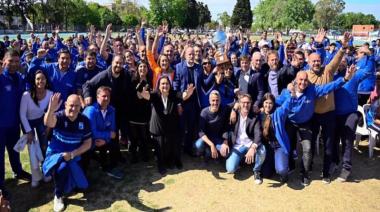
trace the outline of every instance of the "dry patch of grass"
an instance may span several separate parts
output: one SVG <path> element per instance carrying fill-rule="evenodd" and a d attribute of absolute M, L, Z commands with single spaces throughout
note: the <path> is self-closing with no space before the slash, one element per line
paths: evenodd
<path fill-rule="evenodd" d="M 170 210 L 177 211 L 311 211 L 380 211 L 380 150 L 376 148 L 373 160 L 368 158 L 367 142 L 363 141 L 360 147 L 361 153 L 354 151 L 353 172 L 350 182 L 340 183 L 334 179 L 330 185 L 324 185 L 320 179 L 321 161 L 321 155 L 315 159 L 311 185 L 305 188 L 300 185 L 297 169 L 291 176 L 288 184 L 280 185 L 277 178 L 265 179 L 263 184 L 259 186 L 254 184 L 251 169 L 243 166 L 235 175 L 226 174 L 224 165 L 217 162 L 212 162 L 207 165 L 203 164 L 201 159 L 184 157 L 184 170 L 172 170 L 163 178 L 157 173 L 154 161 L 132 165 L 122 166 L 127 175 L 123 181 L 117 181 L 109 177 L 98 168 L 96 162 L 92 163 L 89 179 L 91 186 L 85 193 L 77 193 L 70 196 L 65 201 L 68 205 L 66 211 L 162 211 Z M 9 164 L 6 165 L 6 185 L 12 194 L 12 205 L 14 211 L 52 211 L 53 188 L 51 184 L 42 184 L 38 189 L 31 189 L 30 184 L 12 179 Z M 29 161 L 25 151 L 22 155 L 23 164 L 27 170 Z"/>

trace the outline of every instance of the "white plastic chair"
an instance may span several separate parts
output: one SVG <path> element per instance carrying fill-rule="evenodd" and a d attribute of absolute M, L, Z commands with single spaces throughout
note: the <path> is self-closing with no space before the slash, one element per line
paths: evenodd
<path fill-rule="evenodd" d="M 356 131 L 355 135 L 356 133 L 355 147 L 357 148 L 361 139 L 361 136 L 368 136 L 369 134 L 369 133 L 366 121 L 366 115 L 362 106 L 358 105 L 358 112 L 360 112 L 363 118 L 363 125 L 361 126 L 357 125 Z"/>
<path fill-rule="evenodd" d="M 370 108 L 370 104 L 365 104 L 362 108 L 359 104 L 358 108 L 358 112 L 359 112 L 362 114 L 363 118 L 363 126 L 357 126 L 356 132 L 356 136 L 355 147 L 357 148 L 360 141 L 362 135 L 368 135 L 369 137 L 368 142 L 369 140 L 369 158 L 373 157 L 373 150 L 376 144 L 376 143 L 378 132 L 372 129 L 368 128 L 366 121 L 366 114 L 369 110 Z"/>

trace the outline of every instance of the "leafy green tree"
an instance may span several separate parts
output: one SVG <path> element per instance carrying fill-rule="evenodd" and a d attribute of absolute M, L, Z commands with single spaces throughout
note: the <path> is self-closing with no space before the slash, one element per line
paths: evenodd
<path fill-rule="evenodd" d="M 343 13 L 337 16 L 336 18 L 336 22 L 334 23 L 334 27 L 339 29 L 350 30 L 352 29 L 352 25 L 376 25 L 380 24 L 372 14 L 368 14 L 368 15 L 361 13 L 347 12 L 349 13 Z"/>
<path fill-rule="evenodd" d="M 198 24 L 198 17 L 197 2 L 194 0 L 187 0 L 186 8 L 187 8 L 185 13 L 184 14 L 185 17 L 182 26 L 180 24 L 180 26 L 188 29 L 192 29 L 197 28 Z"/>
<path fill-rule="evenodd" d="M 263 0 L 259 2 L 259 3 L 254 9 L 254 28 L 266 30 L 270 28 L 273 29 L 280 29 L 283 27 L 283 23 L 280 19 L 280 18 L 283 14 L 284 9 L 283 5 L 283 1 L 275 0 Z"/>
<path fill-rule="evenodd" d="M 310 0 L 289 0 L 285 1 L 285 6 L 283 11 L 283 15 L 281 15 L 280 20 L 281 20 L 281 24 L 287 31 L 291 29 L 297 29 L 301 27 L 299 26 L 305 26 L 312 22 L 313 17 L 314 13 L 314 6 Z"/>
<path fill-rule="evenodd" d="M 310 0 L 263 0 L 255 7 L 254 12 L 255 15 L 254 28 L 265 30 L 269 28 L 275 30 L 285 29 L 287 32 L 292 29 L 308 28 L 311 24 L 314 12 L 314 6 Z"/>
<path fill-rule="evenodd" d="M 184 15 L 185 13 L 186 15 L 187 4 L 187 0 L 170 0 L 172 1 L 164 0 L 149 0 L 150 4 L 150 11 L 151 23 L 154 25 L 158 25 L 162 23 L 162 21 L 168 21 L 169 25 L 172 26 L 183 26 L 185 20 Z"/>
<path fill-rule="evenodd" d="M 211 14 L 208 8 L 207 4 L 203 4 L 202 2 L 197 2 L 198 20 L 198 22 L 199 26 L 203 28 L 206 23 L 211 22 Z"/>
<path fill-rule="evenodd" d="M 345 3 L 344 0 L 320 0 L 315 4 L 315 9 L 314 20 L 317 27 L 323 27 L 328 29 L 329 28 L 334 25 L 334 22 L 337 16 L 343 11 L 345 7 Z"/>
<path fill-rule="evenodd" d="M 249 28 L 251 28 L 253 15 L 251 9 L 250 1 L 248 0 L 237 0 L 237 2 L 235 5 L 231 18 L 231 26 L 234 27 L 238 27 L 240 26 L 246 29 Z"/>
<path fill-rule="evenodd" d="M 218 19 L 223 27 L 225 27 L 230 26 L 231 18 L 225 10 L 223 13 L 219 13 L 218 15 Z"/>
<path fill-rule="evenodd" d="M 126 27 L 134 27 L 138 25 L 139 23 L 139 19 L 134 15 L 125 15 L 123 18 L 123 22 Z"/>

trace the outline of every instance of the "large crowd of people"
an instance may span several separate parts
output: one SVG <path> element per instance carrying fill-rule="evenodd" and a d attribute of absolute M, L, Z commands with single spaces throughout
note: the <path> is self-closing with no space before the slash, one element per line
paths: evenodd
<path fill-rule="evenodd" d="M 106 174 L 117 179 L 123 179 L 125 173 L 119 166 L 127 161 L 120 149 L 127 145 L 130 162 L 148 161 L 154 151 L 158 172 L 163 175 L 171 168 L 182 169 L 182 153 L 195 157 L 202 157 L 205 164 L 214 159 L 224 163 L 227 172 L 232 174 L 245 164 L 252 167 L 254 182 L 261 185 L 263 178 L 274 178 L 285 184 L 299 160 L 300 183 L 307 187 L 310 183 L 310 171 L 321 169 L 321 178 L 324 183 L 330 183 L 332 173 L 339 171 L 339 180 L 345 182 L 353 171 L 352 153 L 356 127 L 361 118 L 357 112 L 358 105 L 372 103 L 369 126 L 380 131 L 380 109 L 379 105 L 380 75 L 375 74 L 380 65 L 380 40 L 354 47 L 352 36 L 346 32 L 339 41 L 331 42 L 326 36 L 326 31 L 322 29 L 307 42 L 305 34 L 297 33 L 285 40 L 280 33 L 275 33 L 272 40 L 267 39 L 267 32 L 263 32 L 260 41 L 251 40 L 250 34 L 242 31 L 229 32 L 223 46 L 215 45 L 212 36 L 182 36 L 170 35 L 166 23 L 151 31 L 143 24 L 134 31 L 112 37 L 112 24 L 108 25 L 103 35 L 92 26 L 86 35 L 74 35 L 62 40 L 58 30 L 41 38 L 32 34 L 25 39 L 18 35 L 14 41 L 5 36 L 0 45 L 2 64 L 0 72 L 0 171 L 0 188 L 7 198 L 4 182 L 5 170 L 5 150 L 6 146 L 14 178 L 31 181 L 31 187 L 37 187 L 41 181 L 54 182 L 54 211 L 64 210 L 63 196 L 77 188 L 86 189 L 89 185 L 86 176 L 92 174 L 88 168 L 90 160 L 96 160 Z M 24 142 L 33 147 L 31 157 L 40 158 L 38 152 L 44 157 L 32 166 L 32 175 L 22 169 L 19 153 L 14 148 L 17 142 Z M 323 167 L 313 167 L 315 144 L 323 140 Z"/>

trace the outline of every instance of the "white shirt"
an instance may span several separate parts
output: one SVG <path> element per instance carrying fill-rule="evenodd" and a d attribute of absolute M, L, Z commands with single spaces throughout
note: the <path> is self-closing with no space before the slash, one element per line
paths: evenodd
<path fill-rule="evenodd" d="M 164 107 L 165 111 L 167 109 L 167 105 L 168 97 L 164 97 L 162 94 L 161 96 Z"/>
<path fill-rule="evenodd" d="M 53 92 L 47 89 L 45 97 L 42 100 L 38 101 L 39 105 L 36 105 L 32 98 L 30 94 L 31 93 L 27 91 L 23 94 L 20 105 L 20 118 L 23 126 L 26 132 L 32 131 L 28 120 L 32 120 L 40 118 L 44 115 L 45 111 L 48 106 L 50 99 L 50 98 L 53 94 Z"/>
<path fill-rule="evenodd" d="M 236 140 L 236 144 L 235 142 L 234 147 L 236 149 L 238 149 L 243 146 L 250 148 L 250 145 L 251 147 L 253 141 L 250 139 L 249 138 L 246 132 L 247 117 L 243 118 L 240 114 L 239 122 L 239 126 L 238 133 Z"/>

